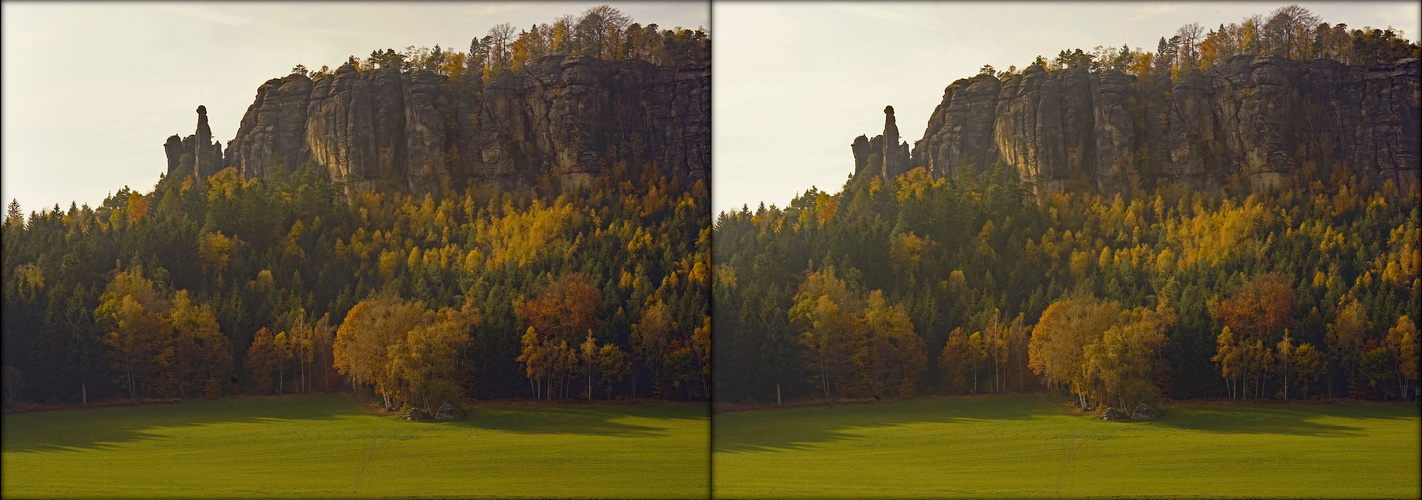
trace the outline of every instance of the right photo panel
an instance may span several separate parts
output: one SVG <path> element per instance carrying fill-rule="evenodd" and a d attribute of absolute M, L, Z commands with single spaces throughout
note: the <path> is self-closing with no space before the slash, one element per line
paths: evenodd
<path fill-rule="evenodd" d="M 1422 8 L 1417 2 L 1273 3 L 721 3 L 713 3 L 713 91 L 712 492 L 716 498 L 1168 497 L 1417 498 L 1422 487 L 1418 330 L 1422 261 L 1419 100 Z"/>

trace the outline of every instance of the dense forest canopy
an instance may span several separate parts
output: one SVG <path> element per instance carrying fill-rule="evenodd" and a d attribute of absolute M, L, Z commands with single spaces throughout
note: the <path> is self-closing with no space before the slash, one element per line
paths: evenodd
<path fill-rule="evenodd" d="M 656 165 L 619 162 L 588 185 L 570 189 L 551 178 L 539 178 L 528 189 L 510 190 L 474 182 L 435 195 L 394 192 L 347 193 L 315 162 L 246 180 L 233 167 L 196 179 L 190 154 L 148 193 L 124 188 L 97 206 L 54 207 L 25 215 L 16 201 L 10 203 L 3 225 L 5 402 L 74 402 L 104 399 L 184 398 L 354 389 L 379 394 L 388 406 L 432 407 L 464 397 L 707 399 L 709 384 L 710 199 L 705 182 L 688 184 Z M 388 64 L 507 71 L 543 54 L 564 51 L 605 58 L 640 58 L 659 65 L 709 58 L 706 32 L 641 27 L 614 9 L 600 7 L 524 33 L 511 43 L 495 36 L 475 41 L 475 57 L 438 50 L 410 54 L 376 53 L 361 66 Z M 450 67 L 441 57 L 464 61 Z"/>
<path fill-rule="evenodd" d="M 1422 266 L 1416 173 L 1407 184 L 1358 174 L 1353 165 L 1308 163 L 1273 185 L 1253 186 L 1241 181 L 1193 191 L 1171 183 L 1129 183 L 1118 188 L 1048 190 L 998 159 L 994 167 L 937 177 L 921 166 L 886 180 L 876 167 L 877 154 L 835 194 L 812 188 L 783 207 L 762 205 L 719 214 L 714 227 L 714 316 L 717 402 L 774 401 L 805 398 L 875 398 L 1061 389 L 1087 408 L 1103 405 L 1128 410 L 1170 398 L 1257 398 L 1346 397 L 1376 399 L 1417 399 L 1419 270 Z M 1209 68 L 1232 55 L 1248 53 L 1364 65 L 1418 56 L 1418 44 L 1399 38 L 1393 30 L 1352 30 L 1322 23 L 1305 9 L 1292 6 L 1205 33 L 1196 25 L 1186 25 L 1153 53 L 1129 48 L 1063 51 L 1056 59 L 1035 61 L 1049 71 L 1073 67 L 1106 68 L 1162 77 Z"/>

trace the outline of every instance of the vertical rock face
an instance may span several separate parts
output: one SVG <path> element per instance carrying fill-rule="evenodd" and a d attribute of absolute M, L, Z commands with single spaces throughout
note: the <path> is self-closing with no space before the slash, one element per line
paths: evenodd
<path fill-rule="evenodd" d="M 362 180 L 380 177 L 375 148 L 374 113 L 369 79 L 362 78 L 352 65 L 347 64 L 338 68 L 334 75 L 320 78 L 315 82 L 309 95 L 308 120 L 302 120 L 303 139 L 315 162 L 326 167 L 332 179 L 338 183 L 348 182 L 355 189 L 370 189 Z M 260 175 L 260 171 L 239 156 L 233 162 L 248 176 Z M 239 129 L 238 138 L 232 142 L 246 141 L 247 137 Z M 248 117 L 254 116 L 254 109 L 249 108 Z M 260 137 L 253 137 L 253 142 L 260 141 Z M 261 115 L 259 108 L 255 114 Z"/>
<path fill-rule="evenodd" d="M 445 126 L 446 113 L 440 109 L 441 103 L 448 103 L 447 92 L 441 86 L 444 78 L 429 72 L 422 71 L 411 74 L 407 88 L 402 92 L 404 117 L 404 136 L 405 142 L 403 146 L 406 189 L 412 192 L 427 191 L 440 184 L 440 176 L 444 171 L 445 147 L 447 136 Z"/>
<path fill-rule="evenodd" d="M 167 159 L 167 174 L 172 176 L 179 167 L 181 155 L 189 152 L 184 146 L 181 138 L 175 134 L 167 139 L 164 145 L 165 155 Z"/>
<path fill-rule="evenodd" d="M 945 88 L 943 100 L 930 117 L 925 139 L 915 142 L 914 163 L 925 167 L 937 177 L 950 177 L 956 175 L 959 169 L 970 168 L 972 173 L 977 173 L 992 165 L 999 155 L 994 138 L 994 118 L 1002 85 L 996 78 L 985 75 L 959 80 Z"/>
<path fill-rule="evenodd" d="M 227 150 L 226 165 L 237 167 L 246 178 L 269 176 L 278 164 L 290 172 L 309 160 L 326 169 L 334 181 L 345 184 L 350 191 L 395 190 L 430 193 L 469 182 L 492 183 L 508 189 L 524 187 L 548 175 L 568 188 L 586 184 L 618 162 L 658 165 L 669 175 L 691 182 L 710 178 L 710 64 L 673 68 L 637 62 L 609 62 L 581 57 L 547 56 L 517 71 L 508 71 L 484 85 L 476 80 L 455 87 L 446 76 L 420 70 L 401 72 L 390 68 L 362 73 L 349 64 L 313 80 L 299 74 L 264 82 Z"/>
<path fill-rule="evenodd" d="M 1066 70 L 1050 75 L 1038 65 L 1028 67 L 1020 77 L 1010 77 L 1003 84 L 999 96 L 993 138 L 1004 161 L 1009 165 L 1016 166 L 1023 179 L 1039 179 L 1049 190 L 1061 190 L 1075 175 L 1088 175 L 1094 170 L 1097 145 L 1094 130 L 1095 103 L 1091 98 L 1095 84 L 1095 76 L 1083 70 Z"/>
<path fill-rule="evenodd" d="M 223 168 L 223 156 L 220 141 L 216 142 L 211 140 L 211 132 L 207 119 L 205 106 L 200 105 L 197 109 L 198 121 L 195 134 L 182 139 L 176 134 L 168 138 L 164 145 L 164 149 L 167 160 L 169 175 L 173 175 L 180 165 L 182 156 L 188 154 L 193 164 L 193 171 L 198 179 L 212 175 Z"/>
<path fill-rule="evenodd" d="M 1177 78 L 1145 82 L 1116 71 L 1063 70 L 1050 72 L 1031 65 L 1020 75 L 999 80 L 987 74 L 954 82 L 931 117 L 923 139 L 915 143 L 911 166 L 924 166 L 936 176 L 947 176 L 968 165 L 979 171 L 1000 160 L 1025 178 L 1053 191 L 1079 186 L 1105 191 L 1122 189 L 1133 175 L 1195 187 L 1210 187 L 1241 180 L 1256 188 L 1274 184 L 1307 162 L 1347 165 L 1362 176 L 1380 180 L 1391 179 L 1403 186 L 1419 176 L 1419 62 L 1415 58 L 1364 68 L 1323 61 L 1293 61 L 1267 56 L 1234 56 L 1218 68 Z M 862 169 L 862 146 L 855 140 L 856 170 Z"/>
<path fill-rule="evenodd" d="M 910 169 L 911 161 L 910 150 L 906 142 L 901 142 L 892 106 L 886 106 L 884 132 L 872 139 L 866 139 L 864 135 L 856 138 L 851 146 L 855 158 L 856 174 L 866 168 L 873 168 L 873 174 L 888 179 L 902 174 Z"/>
<path fill-rule="evenodd" d="M 1135 138 L 1135 124 L 1127 103 L 1139 101 L 1138 93 L 1132 85 L 1134 78 L 1121 72 L 1109 71 L 1098 75 L 1092 114 L 1092 134 L 1094 138 L 1096 177 L 1096 188 L 1100 191 L 1109 191 L 1112 186 L 1126 185 L 1128 172 L 1131 168 Z"/>
<path fill-rule="evenodd" d="M 304 136 L 309 103 L 311 95 L 312 82 L 304 76 L 295 75 L 284 78 L 269 80 L 259 87 L 256 100 L 240 123 L 237 138 L 229 142 L 226 154 L 226 165 L 241 165 L 241 172 L 249 178 L 266 176 L 276 167 L 288 172 L 298 169 L 309 152 Z"/>
<path fill-rule="evenodd" d="M 617 162 L 658 164 L 670 175 L 691 181 L 708 179 L 710 163 L 710 65 L 675 68 L 654 66 L 641 62 L 608 62 L 585 57 L 556 55 L 543 58 L 521 71 L 502 74 L 483 88 L 474 126 L 461 126 L 460 166 L 466 174 L 483 182 L 514 186 L 545 174 L 557 176 L 566 187 L 584 184 Z"/>
<path fill-rule="evenodd" d="M 909 170 L 910 156 L 909 149 L 906 142 L 901 142 L 892 106 L 886 106 L 884 111 L 886 116 L 885 121 L 882 158 L 883 162 L 882 176 L 887 179 L 895 177 Z"/>
<path fill-rule="evenodd" d="M 222 146 L 219 142 L 212 142 L 212 134 L 208 122 L 205 106 L 201 105 L 197 109 L 198 119 L 194 157 L 194 169 L 197 179 L 211 176 L 223 168 Z"/>

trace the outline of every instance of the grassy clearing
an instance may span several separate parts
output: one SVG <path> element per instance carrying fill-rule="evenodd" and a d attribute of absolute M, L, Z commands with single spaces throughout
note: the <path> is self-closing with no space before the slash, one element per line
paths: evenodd
<path fill-rule="evenodd" d="M 1068 412 L 1046 397 L 980 397 L 907 401 L 878 404 L 751 411 L 716 415 L 713 421 L 713 487 L 717 497 L 1077 497 L 1100 496 L 1131 497 L 1417 497 L 1422 488 L 1422 435 L 1418 406 L 1365 404 L 1305 405 L 1180 405 L 1157 421 L 1130 423 L 1103 422 Z"/>
<path fill-rule="evenodd" d="M 709 444 L 707 409 L 690 405 L 580 405 L 494 404 L 472 409 L 462 421 L 442 423 L 412 423 L 366 412 L 357 400 L 340 396 L 231 400 L 156 406 L 75 410 L 8 416 L 3 419 L 3 497 L 184 497 L 608 497 L 705 497 L 708 493 L 707 451 Z"/>

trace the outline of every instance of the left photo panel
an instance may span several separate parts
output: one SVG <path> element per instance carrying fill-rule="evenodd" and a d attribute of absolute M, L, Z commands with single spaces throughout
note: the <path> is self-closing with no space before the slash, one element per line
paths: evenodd
<path fill-rule="evenodd" d="M 710 496 L 711 39 L 709 2 L 109 4 L 4 2 L 3 7 L 3 417 L 3 496 L 7 498 L 466 497 L 706 498 Z"/>

